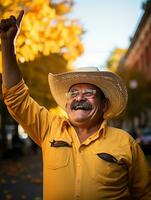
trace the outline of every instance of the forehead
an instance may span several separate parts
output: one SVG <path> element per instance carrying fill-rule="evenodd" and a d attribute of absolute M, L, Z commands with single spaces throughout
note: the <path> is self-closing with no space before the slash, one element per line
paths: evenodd
<path fill-rule="evenodd" d="M 80 83 L 78 84 L 72 85 L 69 90 L 69 91 L 74 89 L 78 90 L 79 89 L 96 89 L 97 90 L 98 89 L 97 86 L 93 85 L 94 84 L 84 83 Z"/>

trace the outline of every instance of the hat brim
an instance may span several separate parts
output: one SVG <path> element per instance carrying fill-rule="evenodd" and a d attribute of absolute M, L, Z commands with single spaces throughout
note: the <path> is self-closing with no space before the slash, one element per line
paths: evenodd
<path fill-rule="evenodd" d="M 127 102 L 128 97 L 126 87 L 121 78 L 113 73 L 108 71 L 91 72 L 87 72 L 79 71 L 81 72 L 76 72 L 72 71 L 74 72 L 68 72 L 57 74 L 55 74 L 49 73 L 48 78 L 49 86 L 53 97 L 59 106 L 66 110 L 66 106 L 67 98 L 65 94 L 68 92 L 71 86 L 80 83 L 87 83 L 95 85 L 102 90 L 106 97 L 109 99 L 110 105 L 107 111 L 104 115 L 104 119 L 116 117 L 117 116 L 125 109 Z"/>

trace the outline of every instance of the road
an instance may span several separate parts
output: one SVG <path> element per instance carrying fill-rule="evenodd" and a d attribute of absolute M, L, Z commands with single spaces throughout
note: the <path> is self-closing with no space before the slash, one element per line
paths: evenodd
<path fill-rule="evenodd" d="M 32 154 L 28 153 L 30 154 L 24 156 L 20 159 L 16 160 L 9 159 L 5 160 L 0 160 L 0 200 L 42 200 L 42 167 L 41 154 L 36 155 Z"/>

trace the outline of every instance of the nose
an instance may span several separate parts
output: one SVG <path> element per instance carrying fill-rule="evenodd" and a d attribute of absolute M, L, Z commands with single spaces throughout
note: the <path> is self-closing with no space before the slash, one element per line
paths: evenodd
<path fill-rule="evenodd" d="M 81 100 L 85 99 L 83 94 L 82 93 L 81 91 L 77 96 L 76 99 L 77 101 L 81 101 Z"/>

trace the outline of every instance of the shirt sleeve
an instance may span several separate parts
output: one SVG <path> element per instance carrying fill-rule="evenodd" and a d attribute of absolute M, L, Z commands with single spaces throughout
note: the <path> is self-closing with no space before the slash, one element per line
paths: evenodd
<path fill-rule="evenodd" d="M 3 93 L 4 101 L 8 109 L 8 110 L 12 116 L 24 129 L 33 140 L 40 146 L 46 135 L 46 134 L 49 130 L 54 117 L 47 109 L 41 106 L 35 101 L 33 99 L 29 94 L 29 90 L 27 86 L 24 82 L 24 80 L 21 80 L 18 84 L 9 89 L 3 88 Z"/>
<path fill-rule="evenodd" d="M 134 141 L 133 140 L 131 148 L 132 154 L 132 165 L 130 175 L 130 185 L 131 193 L 134 199 L 139 200 L 150 200 L 151 198 L 151 176 L 149 166 L 146 158 L 142 150 L 138 144 Z"/>

